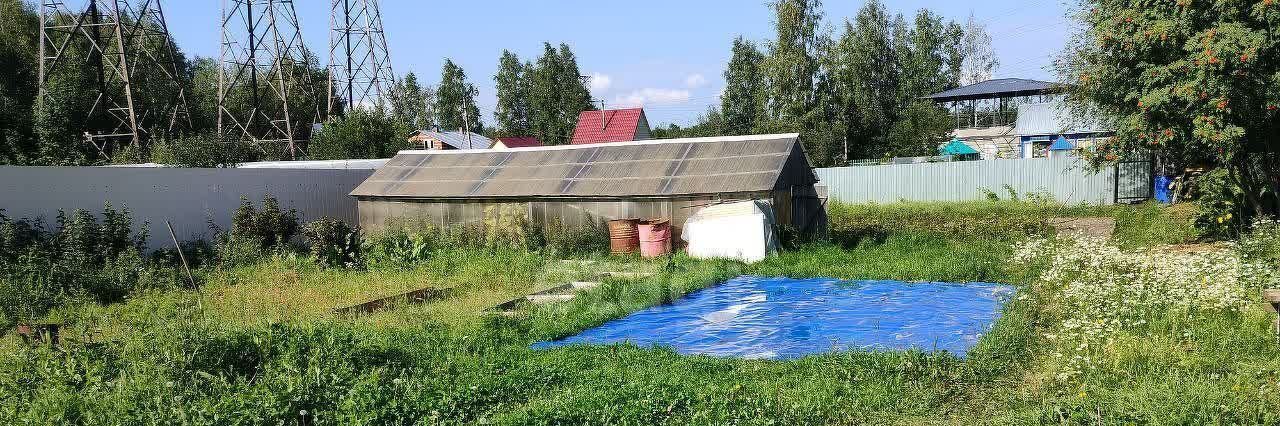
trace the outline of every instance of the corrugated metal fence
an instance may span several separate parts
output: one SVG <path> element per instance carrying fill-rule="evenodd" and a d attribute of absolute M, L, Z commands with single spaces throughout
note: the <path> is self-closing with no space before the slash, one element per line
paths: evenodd
<path fill-rule="evenodd" d="M 984 189 L 994 192 L 1002 198 L 1007 197 L 1006 185 L 1021 195 L 1031 193 L 1045 193 L 1064 203 L 1113 204 L 1118 190 L 1122 192 L 1145 192 L 1150 190 L 1150 174 L 1127 171 L 1120 174 L 1120 185 L 1116 184 L 1117 173 L 1113 167 L 1095 173 L 1078 159 L 1069 157 L 1052 159 L 1012 159 L 895 165 L 825 168 L 815 170 L 824 185 L 828 186 L 829 195 L 832 200 L 854 203 L 860 202 L 933 201 L 960 201 L 985 199 Z"/>
<path fill-rule="evenodd" d="M 131 212 L 136 227 L 149 222 L 150 245 L 154 248 L 172 246 L 164 222 L 171 221 L 179 240 L 209 239 L 212 225 L 228 230 L 231 216 L 244 196 L 259 205 L 266 194 L 278 199 L 282 207 L 296 209 L 302 222 L 329 216 L 353 223 L 357 222 L 356 201 L 347 194 L 371 174 L 373 170 L 286 169 L 221 169 L 90 167 L 0 167 L 0 208 L 11 218 L 43 218 L 50 224 L 60 210 L 83 209 L 98 213 L 108 201 L 115 208 L 127 207 Z"/>

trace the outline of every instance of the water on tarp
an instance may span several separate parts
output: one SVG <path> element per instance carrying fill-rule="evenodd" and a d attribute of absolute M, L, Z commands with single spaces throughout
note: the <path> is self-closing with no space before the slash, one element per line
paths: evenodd
<path fill-rule="evenodd" d="M 1015 292 L 1012 286 L 987 283 L 952 284 L 946 283 L 908 283 L 897 281 L 846 281 L 831 279 L 796 279 L 743 276 L 691 294 L 669 305 L 651 307 L 559 341 L 537 343 L 532 347 L 539 349 L 574 344 L 607 344 L 628 342 L 641 346 L 670 346 L 679 353 L 749 358 L 787 359 L 836 350 L 904 350 L 914 348 L 926 351 L 944 350 L 963 356 L 999 316 L 1003 304 Z"/>

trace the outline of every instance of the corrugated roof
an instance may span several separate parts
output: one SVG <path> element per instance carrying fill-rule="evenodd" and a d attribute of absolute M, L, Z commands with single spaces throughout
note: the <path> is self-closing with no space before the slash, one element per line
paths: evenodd
<path fill-rule="evenodd" d="M 636 141 L 637 130 L 644 113 L 642 108 L 633 108 L 597 111 L 581 111 L 570 143 L 575 144 L 586 144 L 608 142 Z"/>
<path fill-rule="evenodd" d="M 544 145 L 535 137 L 499 137 L 494 139 L 508 148 L 519 148 L 540 147 Z"/>
<path fill-rule="evenodd" d="M 1089 119 L 1078 119 L 1073 117 L 1069 109 L 1061 102 L 1048 102 L 1044 103 L 1026 104 L 1019 105 L 1015 133 L 1020 136 L 1099 133 L 1107 133 L 1112 131 L 1097 120 Z"/>
<path fill-rule="evenodd" d="M 503 151 L 402 151 L 352 192 L 352 196 L 419 199 L 553 197 L 592 198 L 713 194 L 763 191 L 815 183 L 816 179 L 795 134 L 678 139 L 586 145 L 570 145 Z"/>
<path fill-rule="evenodd" d="M 1042 94 L 1054 93 L 1059 85 L 1055 83 L 1027 79 L 1005 78 L 989 80 L 925 96 L 925 98 L 941 102 L 981 99 L 989 99 L 1003 97 L 1028 96 Z"/>
<path fill-rule="evenodd" d="M 416 133 L 439 141 L 456 149 L 463 150 L 481 150 L 488 149 L 493 145 L 493 141 L 482 135 L 472 132 L 448 131 L 435 131 L 421 130 Z M 468 140 L 468 133 L 470 133 L 470 137 Z"/>

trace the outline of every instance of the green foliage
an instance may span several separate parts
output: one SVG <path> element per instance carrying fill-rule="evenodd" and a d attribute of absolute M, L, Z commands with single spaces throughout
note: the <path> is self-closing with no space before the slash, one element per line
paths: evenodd
<path fill-rule="evenodd" d="M 590 93 L 585 84 L 580 78 L 581 74 L 575 56 L 568 45 L 563 43 L 557 49 L 549 43 L 544 43 L 543 51 L 531 68 L 526 64 L 525 76 L 528 81 L 528 105 L 530 109 L 530 124 L 533 135 L 546 145 L 568 144 L 576 126 L 579 113 L 586 110 L 594 110 Z"/>
<path fill-rule="evenodd" d="M 37 93 L 37 65 L 35 61 L 38 29 L 38 17 L 26 2 L 19 0 L 0 0 L 0 164 L 26 165 L 35 161 L 38 154 L 35 136 L 32 126 L 34 103 Z"/>
<path fill-rule="evenodd" d="M 234 213 L 232 219 L 232 226 L 229 236 L 234 240 L 250 241 L 257 244 L 262 250 L 285 249 L 300 230 L 296 210 L 291 209 L 286 211 L 280 208 L 278 200 L 268 195 L 264 197 L 261 208 L 256 208 L 247 198 L 242 200 L 241 204 Z"/>
<path fill-rule="evenodd" d="M 398 121 L 380 108 L 356 108 L 347 112 L 345 116 L 331 117 L 313 137 L 309 146 L 311 158 L 320 160 L 390 158 L 407 146 L 407 137 L 413 131 L 403 123 Z"/>
<path fill-rule="evenodd" d="M 1091 159 L 1097 163 L 1112 162 L 1132 152 L 1152 151 L 1176 167 L 1214 165 L 1231 169 L 1225 177 L 1241 188 L 1241 206 L 1255 215 L 1280 213 L 1280 204 L 1276 197 L 1280 182 L 1276 136 L 1280 130 L 1280 94 L 1273 88 L 1280 84 L 1280 46 L 1271 35 L 1280 21 L 1280 6 L 1272 2 L 1217 2 L 1209 4 L 1182 1 L 1147 5 L 1108 0 L 1080 1 L 1077 22 L 1084 29 L 1072 42 L 1058 66 L 1070 85 L 1069 99 L 1079 114 L 1109 118 L 1117 134 L 1097 148 Z"/>
<path fill-rule="evenodd" d="M 308 244 L 312 257 L 317 263 L 330 267 L 355 267 L 360 265 L 362 240 L 358 229 L 340 220 L 326 217 L 309 223 L 304 227 L 303 232 Z"/>
<path fill-rule="evenodd" d="M 397 124 L 405 126 L 411 130 L 429 129 L 435 124 L 434 105 L 435 91 L 429 86 L 421 86 L 415 74 L 411 72 L 401 79 L 389 95 L 390 115 Z"/>
<path fill-rule="evenodd" d="M 732 55 L 724 73 L 725 87 L 721 100 L 720 110 L 723 115 L 722 132 L 727 135 L 744 135 L 751 134 L 753 130 L 764 117 L 764 84 L 760 69 L 764 56 L 753 43 L 740 36 L 733 40 Z"/>
<path fill-rule="evenodd" d="M 149 162 L 182 167 L 197 167 L 210 168 L 233 167 L 241 163 L 258 160 L 261 153 L 248 143 L 234 138 L 221 138 L 215 131 L 181 137 L 171 141 L 165 140 L 157 140 L 151 147 Z"/>
<path fill-rule="evenodd" d="M 1195 202 L 1199 210 L 1195 223 L 1202 236 L 1217 239 L 1228 239 L 1238 237 L 1253 217 L 1253 211 L 1245 208 L 1244 191 L 1231 179 L 1227 170 L 1217 169 L 1201 176 L 1195 181 L 1196 187 Z"/>
<path fill-rule="evenodd" d="M 499 62 L 499 69 L 494 78 L 496 85 L 497 102 L 494 113 L 497 126 L 497 133 L 503 136 L 525 136 L 530 135 L 531 127 L 530 118 L 532 113 L 530 109 L 530 77 L 526 74 L 532 72 L 531 67 L 521 62 L 517 55 L 509 51 L 504 50 Z"/>
<path fill-rule="evenodd" d="M 477 88 L 468 81 L 463 69 L 447 58 L 445 63 L 442 67 L 441 81 L 436 90 L 436 98 L 434 107 L 435 117 L 441 129 L 448 131 L 456 131 L 468 127 L 473 133 L 483 133 L 484 129 L 475 99 L 478 94 Z"/>
<path fill-rule="evenodd" d="M 105 303 L 116 302 L 137 291 L 155 289 L 172 288 L 179 283 L 176 271 L 145 259 L 142 254 L 147 235 L 131 232 L 132 222 L 128 210 L 117 210 L 108 205 L 99 217 L 82 210 L 57 216 L 57 231 L 46 231 L 41 223 L 24 220 L 13 220 L 0 214 L 0 312 L 4 323 L 33 320 L 55 306 L 74 300 L 89 300 Z"/>

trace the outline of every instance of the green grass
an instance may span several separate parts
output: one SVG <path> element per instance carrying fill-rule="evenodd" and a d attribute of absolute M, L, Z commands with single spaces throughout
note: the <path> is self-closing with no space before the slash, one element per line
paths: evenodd
<path fill-rule="evenodd" d="M 1105 351 L 1106 364 L 1069 389 L 1052 383 L 1052 344 L 1043 338 L 1058 313 L 1049 293 L 1032 284 L 1040 266 L 1006 264 L 1016 240 L 1044 230 L 1030 218 L 1048 207 L 986 202 L 955 205 L 833 206 L 833 223 L 856 215 L 863 219 L 842 229 L 885 229 L 884 234 L 800 248 L 752 265 L 677 257 L 673 265 L 634 258 L 586 258 L 595 263 L 566 263 L 542 254 L 513 251 L 439 249 L 426 261 L 404 269 L 328 270 L 288 256 L 206 275 L 202 291 L 170 291 L 136 295 L 124 304 L 69 306 L 53 312 L 53 318 L 71 323 L 72 340 L 58 350 L 25 347 L 8 335 L 0 348 L 0 417 L 18 424 L 294 424 L 301 409 L 315 414 L 316 424 L 743 424 L 1280 423 L 1268 409 L 1280 401 L 1280 353 L 1261 307 L 1237 314 L 1169 315 L 1124 335 Z M 563 337 L 741 274 L 956 282 L 985 281 L 1017 284 L 1022 296 L 1007 304 L 1002 317 L 965 358 L 915 352 L 838 352 L 789 361 L 746 360 L 680 355 L 668 350 L 619 345 L 529 350 L 532 342 Z M 1054 209 L 1053 215 L 1105 215 L 1117 218 L 1117 243 L 1130 248 L 1190 241 L 1180 212 L 1154 206 Z M 572 301 L 529 310 L 510 318 L 480 311 L 518 295 L 608 270 L 658 272 L 645 279 L 611 279 Z M 447 299 L 356 317 L 332 316 L 331 308 L 420 287 L 454 288 Z"/>

